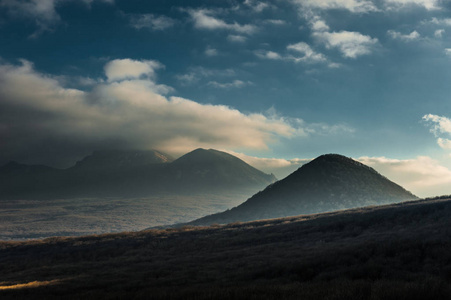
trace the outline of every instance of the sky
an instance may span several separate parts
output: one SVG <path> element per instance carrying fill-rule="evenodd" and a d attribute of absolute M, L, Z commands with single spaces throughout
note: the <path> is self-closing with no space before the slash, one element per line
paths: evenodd
<path fill-rule="evenodd" d="M 258 168 L 282 178 L 310 159 L 326 153 L 338 153 L 360 160 L 420 196 L 451 195 L 451 1 L 433 0 L 327 0 L 222 1 L 65 0 L 0 0 L 0 165 L 12 160 L 24 163 L 49 165 L 65 169 L 96 149 L 157 149 L 177 157 L 196 148 L 214 148 L 234 154 Z"/>

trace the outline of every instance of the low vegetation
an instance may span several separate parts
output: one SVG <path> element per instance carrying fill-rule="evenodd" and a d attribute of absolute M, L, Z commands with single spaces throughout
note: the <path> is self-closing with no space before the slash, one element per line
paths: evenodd
<path fill-rule="evenodd" d="M 0 247 L 0 299 L 22 298 L 109 299 L 142 298 L 147 299 L 382 299 L 451 299 L 451 199 L 437 199 L 320 214 L 207 227 L 186 226 L 182 228 L 69 238 L 54 238 L 23 242 L 1 242 Z M 13 286 L 21 288 L 1 289 Z"/>

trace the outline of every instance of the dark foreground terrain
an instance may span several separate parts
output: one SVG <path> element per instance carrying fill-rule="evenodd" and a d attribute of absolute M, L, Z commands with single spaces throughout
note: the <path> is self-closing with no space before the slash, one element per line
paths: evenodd
<path fill-rule="evenodd" d="M 199 228 L 194 227 L 70 238 L 53 238 L 37 241 L 0 243 L 0 299 L 14 298 L 115 299 L 143 298 L 148 299 L 386 299 L 451 299 L 451 198 L 427 200 L 331 213 Z"/>

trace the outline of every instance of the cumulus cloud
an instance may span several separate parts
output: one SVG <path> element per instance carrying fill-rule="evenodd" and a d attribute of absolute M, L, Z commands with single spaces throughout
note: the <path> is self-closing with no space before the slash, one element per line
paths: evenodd
<path fill-rule="evenodd" d="M 428 10 L 433 10 L 438 9 L 440 8 L 438 0 L 385 0 L 387 5 L 389 9 L 398 9 L 410 6 L 419 6 L 423 7 Z"/>
<path fill-rule="evenodd" d="M 451 56 L 451 48 L 445 48 L 444 52 L 445 52 L 446 55 Z"/>
<path fill-rule="evenodd" d="M 218 54 L 218 53 L 217 49 L 213 48 L 212 48 L 209 46 L 208 46 L 205 51 L 205 53 L 206 55 L 211 57 L 212 56 L 217 56 Z"/>
<path fill-rule="evenodd" d="M 226 23 L 225 21 L 215 17 L 215 11 L 207 9 L 197 9 L 199 10 L 190 9 L 188 12 L 194 22 L 195 28 L 207 30 L 228 30 L 237 32 L 243 34 L 251 34 L 257 31 L 257 27 L 250 24 L 241 25 L 236 22 L 232 23 Z"/>
<path fill-rule="evenodd" d="M 342 9 L 347 10 L 354 13 L 365 13 L 378 10 L 376 6 L 374 5 L 372 1 L 362 0 L 293 0 L 294 3 L 304 8 L 325 9 Z"/>
<path fill-rule="evenodd" d="M 271 7 L 271 5 L 265 2 L 258 1 L 254 0 L 245 0 L 243 4 L 249 7 L 256 12 L 260 13 L 261 12 L 266 9 Z"/>
<path fill-rule="evenodd" d="M 65 88 L 54 77 L 34 71 L 31 63 L 23 60 L 22 65 L 0 64 L 0 146 L 1 160 L 14 159 L 31 163 L 46 163 L 56 160 L 58 155 L 63 155 L 60 161 L 67 164 L 97 148 L 136 148 L 143 149 L 156 148 L 175 154 L 181 154 L 196 147 L 208 147 L 232 149 L 265 149 L 271 143 L 282 137 L 290 138 L 297 135 L 298 130 L 282 118 L 269 117 L 261 114 L 244 114 L 237 110 L 226 106 L 202 104 L 180 97 L 164 97 L 160 90 L 165 89 L 151 79 L 156 77 L 149 71 L 153 65 L 147 61 L 118 60 L 108 63 L 104 70 L 109 81 L 100 82 L 89 91 Z M 121 73 L 115 68 L 122 64 L 126 67 Z M 143 74 L 151 76 L 142 78 Z"/>
<path fill-rule="evenodd" d="M 287 46 L 287 49 L 296 52 L 302 56 L 294 57 L 293 55 L 293 60 L 296 62 L 322 62 L 326 60 L 326 58 L 323 54 L 315 52 L 307 43 L 303 42 L 298 42 L 300 43 L 292 44 Z"/>
<path fill-rule="evenodd" d="M 428 115 L 424 115 L 422 119 L 430 126 L 430 130 L 434 135 L 437 139 L 437 144 L 442 148 L 447 150 L 451 150 L 451 141 L 449 138 L 451 135 L 451 119 L 446 117 L 430 114 L 426 114 Z"/>
<path fill-rule="evenodd" d="M 322 54 L 314 51 L 307 43 L 303 42 L 298 43 L 289 45 L 285 48 L 290 52 L 285 54 L 280 54 L 276 52 L 272 51 L 264 50 L 259 50 L 254 52 L 258 57 L 263 59 L 278 60 L 292 61 L 296 63 L 315 63 L 326 62 L 327 58 Z"/>
<path fill-rule="evenodd" d="M 402 160 L 396 159 L 391 159 L 383 157 L 362 157 L 358 158 L 359 161 L 374 168 L 383 175 L 412 192 L 418 196 L 423 197 L 451 194 L 451 170 L 441 165 L 438 161 L 426 156 L 420 156 L 413 159 L 406 159 Z"/>
<path fill-rule="evenodd" d="M 154 31 L 164 30 L 171 27 L 175 25 L 175 20 L 166 16 L 162 15 L 146 14 L 140 14 L 136 15 L 130 15 L 130 25 L 136 29 L 140 29 L 145 28 Z"/>
<path fill-rule="evenodd" d="M 409 34 L 403 34 L 399 32 L 392 30 L 388 30 L 387 33 L 392 39 L 396 39 L 407 42 L 417 40 L 420 38 L 420 34 L 416 31 L 413 31 Z"/>
<path fill-rule="evenodd" d="M 281 55 L 273 51 L 262 50 L 258 50 L 254 52 L 256 56 L 263 59 L 278 60 L 284 59 Z"/>
<path fill-rule="evenodd" d="M 339 32 L 314 32 L 313 36 L 326 45 L 327 48 L 338 48 L 344 57 L 349 58 L 356 58 L 363 55 L 370 54 L 375 46 L 379 43 L 377 38 L 371 38 L 370 36 L 364 35 L 358 32 L 341 31 Z"/>
<path fill-rule="evenodd" d="M 434 35 L 436 38 L 442 38 L 444 33 L 445 33 L 445 30 L 443 29 L 437 29 L 439 30 L 435 30 Z"/>
<path fill-rule="evenodd" d="M 142 60 L 142 61 L 127 59 L 116 59 L 107 63 L 104 68 L 105 74 L 109 82 L 110 81 L 114 81 L 121 80 L 129 78 L 138 78 L 144 76 L 151 79 L 154 79 L 156 75 L 156 70 L 162 68 L 163 66 L 162 64 L 156 61 L 150 60 Z"/>

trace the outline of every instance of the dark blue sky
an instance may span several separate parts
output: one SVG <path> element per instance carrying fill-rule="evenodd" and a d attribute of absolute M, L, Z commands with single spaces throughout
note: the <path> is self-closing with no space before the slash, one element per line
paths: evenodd
<path fill-rule="evenodd" d="M 364 0 L 218 1 L 26 0 L 0 0 L 0 164 L 10 160 L 66 166 L 97 148 L 155 148 L 179 155 L 197 147 L 217 148 L 248 156 L 286 159 L 311 158 L 324 153 L 334 152 L 354 157 L 387 157 L 394 160 L 419 162 L 419 157 L 426 157 L 451 180 L 450 162 L 451 104 L 451 12 L 449 2 L 434 0 Z"/>

